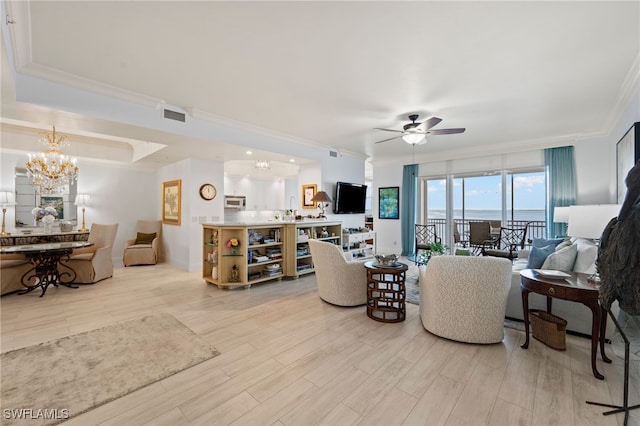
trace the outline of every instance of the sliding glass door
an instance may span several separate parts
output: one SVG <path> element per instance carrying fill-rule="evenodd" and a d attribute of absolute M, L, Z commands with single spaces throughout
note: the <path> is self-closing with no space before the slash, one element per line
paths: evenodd
<path fill-rule="evenodd" d="M 460 247 L 466 245 L 469 239 L 469 221 L 489 221 L 494 229 L 499 226 L 510 227 L 522 227 L 529 222 L 529 228 L 527 239 L 543 236 L 546 228 L 545 219 L 545 175 L 543 170 L 526 170 L 522 171 L 497 171 L 480 175 L 450 176 L 424 179 L 423 207 L 419 223 L 435 224 L 438 234 L 447 245 Z"/>

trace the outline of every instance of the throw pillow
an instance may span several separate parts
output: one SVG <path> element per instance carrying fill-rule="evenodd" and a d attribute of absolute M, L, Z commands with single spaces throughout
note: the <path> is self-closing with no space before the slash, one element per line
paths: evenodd
<path fill-rule="evenodd" d="M 556 251 L 557 251 L 563 248 L 571 246 L 573 244 L 571 240 L 569 239 L 565 239 L 564 241 L 556 246 Z"/>
<path fill-rule="evenodd" d="M 529 255 L 527 264 L 526 268 L 531 269 L 538 269 L 541 267 L 548 256 L 555 251 L 555 245 L 551 244 L 541 248 L 533 246 Z"/>
<path fill-rule="evenodd" d="M 540 269 L 548 269 L 564 271 L 572 271 L 573 269 L 577 254 L 577 246 L 574 244 L 557 250 L 549 255 L 546 259 Z"/>
<path fill-rule="evenodd" d="M 136 245 L 141 244 L 145 244 L 149 245 L 153 243 L 152 242 L 156 237 L 156 233 L 142 233 L 138 232 L 137 235 L 135 243 Z"/>
<path fill-rule="evenodd" d="M 549 245 L 553 245 L 554 248 L 564 241 L 566 240 L 564 238 L 556 239 L 552 239 L 534 238 L 532 244 L 533 247 L 541 248 L 545 247 Z"/>

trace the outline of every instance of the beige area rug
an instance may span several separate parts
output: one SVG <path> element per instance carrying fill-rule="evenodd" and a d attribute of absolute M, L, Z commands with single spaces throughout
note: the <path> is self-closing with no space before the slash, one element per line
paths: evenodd
<path fill-rule="evenodd" d="M 219 355 L 218 351 L 169 314 L 158 314 L 67 337 L 53 341 L 8 352 L 1 355 L 1 402 L 2 424 L 37 425 L 55 424 L 94 408 L 195 365 Z"/>

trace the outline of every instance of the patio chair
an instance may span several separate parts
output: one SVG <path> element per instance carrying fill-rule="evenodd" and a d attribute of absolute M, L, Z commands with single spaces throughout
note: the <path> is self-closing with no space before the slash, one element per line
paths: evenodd
<path fill-rule="evenodd" d="M 436 242 L 441 243 L 441 238 L 437 234 L 436 225 L 423 225 L 415 224 L 415 257 L 417 262 L 419 250 L 431 251 L 431 248 L 430 244 Z"/>
<path fill-rule="evenodd" d="M 470 231 L 469 234 L 469 245 L 472 250 L 476 254 L 480 253 L 486 241 L 492 241 L 491 232 L 491 227 L 489 221 L 478 221 L 476 222 L 469 222 Z"/>
<path fill-rule="evenodd" d="M 481 250 L 483 256 L 489 256 L 506 258 L 512 260 L 518 257 L 518 250 L 524 248 L 528 224 L 530 223 L 526 223 L 524 228 L 511 228 L 501 227 L 497 240 L 490 240 L 486 241 Z"/>
<path fill-rule="evenodd" d="M 466 248 L 468 243 L 469 243 L 468 236 L 466 235 L 461 235 L 458 229 L 458 223 L 454 223 L 453 231 L 454 239 L 454 245 L 460 245 L 464 248 Z"/>

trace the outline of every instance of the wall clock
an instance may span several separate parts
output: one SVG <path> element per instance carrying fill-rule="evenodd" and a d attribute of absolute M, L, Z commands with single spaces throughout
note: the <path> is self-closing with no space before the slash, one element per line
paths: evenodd
<path fill-rule="evenodd" d="M 202 199 L 209 201 L 212 200 L 217 196 L 217 191 L 214 185 L 210 184 L 207 183 L 202 185 L 199 190 L 199 193 Z"/>

